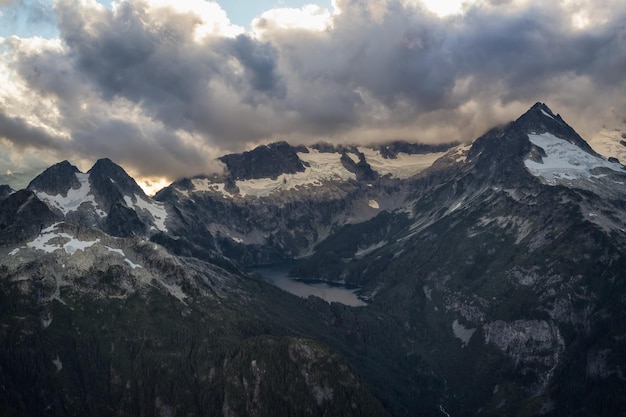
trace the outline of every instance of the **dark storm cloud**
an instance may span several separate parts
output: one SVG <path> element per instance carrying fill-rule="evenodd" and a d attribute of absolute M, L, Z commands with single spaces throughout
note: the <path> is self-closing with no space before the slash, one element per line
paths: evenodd
<path fill-rule="evenodd" d="M 91 4 L 65 0 L 57 2 L 56 13 L 63 47 L 32 50 L 13 43 L 13 66 L 33 91 L 56 100 L 62 127 L 70 132 L 74 152 L 94 158 L 108 156 L 133 166 L 142 174 L 190 175 L 206 169 L 213 152 L 239 151 L 248 143 L 280 139 L 305 141 L 334 140 L 408 139 L 436 141 L 471 140 L 491 126 L 514 118 L 536 101 L 545 101 L 569 120 L 581 121 L 575 128 L 589 134 L 605 113 L 621 121 L 626 115 L 624 68 L 626 64 L 626 10 L 621 0 L 583 1 L 576 3 L 528 1 L 484 1 L 468 7 L 464 15 L 440 19 L 410 0 L 339 0 L 341 13 L 332 17 L 332 25 L 325 31 L 286 29 L 266 19 L 258 21 L 258 32 L 229 36 L 213 33 L 198 34 L 202 21 L 200 14 L 155 8 L 148 0 L 120 1 L 114 11 Z M 28 136 L 28 124 L 5 120 L 5 135 L 17 138 Z M 29 143 L 61 147 L 34 129 Z M 573 13 L 582 13 L 580 27 L 576 27 Z"/>
<path fill-rule="evenodd" d="M 611 106 L 616 106 L 626 113 L 626 100 L 615 96 L 615 88 L 625 88 L 626 48 L 625 26 L 626 8 L 613 1 L 588 3 L 600 12 L 605 12 L 605 17 L 581 29 L 573 25 L 572 15 L 564 12 L 558 3 L 538 3 L 529 7 L 510 11 L 508 7 L 481 8 L 474 6 L 463 18 L 458 20 L 455 30 L 448 32 L 445 47 L 452 51 L 457 79 L 469 79 L 464 94 L 454 97 L 461 103 L 476 99 L 486 107 L 517 102 L 545 101 L 557 111 L 564 111 L 582 134 L 593 134 L 600 124 L 596 122 L 607 116 Z"/>
<path fill-rule="evenodd" d="M 340 15 L 337 20 L 336 37 L 342 50 L 349 51 L 356 45 L 350 60 L 345 63 L 346 77 L 352 85 L 365 89 L 387 105 L 393 107 L 398 100 L 408 100 L 420 111 L 435 109 L 444 104 L 445 99 L 454 83 L 454 68 L 442 46 L 445 36 L 443 23 L 417 8 L 406 7 L 398 2 L 389 2 L 387 11 L 378 22 L 372 21 L 372 17 L 365 12 L 363 3 L 350 4 L 349 9 L 359 8 L 360 22 L 352 20 L 350 14 Z"/>
<path fill-rule="evenodd" d="M 606 71 L 615 66 L 610 63 L 609 56 L 623 60 L 625 53 L 622 45 L 615 44 L 616 38 L 623 37 L 624 32 L 623 25 L 608 24 L 597 30 L 581 31 L 572 27 L 571 16 L 561 13 L 555 4 L 543 6 L 508 14 L 505 9 L 488 12 L 477 8 L 471 10 L 460 23 L 458 29 L 449 33 L 447 45 L 454 54 L 455 66 L 461 76 L 471 75 L 482 84 L 498 80 L 516 94 L 541 85 L 541 81 L 565 74 L 588 75 L 601 84 L 605 83 Z"/>
<path fill-rule="evenodd" d="M 245 35 L 239 35 L 232 44 L 234 55 L 244 67 L 249 76 L 250 84 L 257 90 L 263 92 L 267 92 L 273 95 L 284 96 L 284 88 L 280 83 L 280 77 L 277 73 L 276 66 L 277 54 L 273 47 L 266 43 L 260 43 Z"/>
<path fill-rule="evenodd" d="M 77 147 L 72 150 L 79 154 L 86 155 L 92 154 L 110 158 L 119 163 L 129 167 L 148 176 L 161 176 L 165 172 L 171 172 L 175 173 L 186 172 L 190 166 L 203 166 L 203 156 L 193 148 L 184 145 L 176 135 L 171 135 L 166 129 L 148 128 L 123 120 L 116 119 L 112 120 L 102 120 L 93 127 L 85 126 L 77 128 L 74 137 Z M 100 140 L 94 141 L 94 137 Z"/>
<path fill-rule="evenodd" d="M 59 4 L 58 9 L 61 34 L 70 50 L 67 58 L 74 64 L 74 70 L 107 100 L 120 96 L 140 105 L 169 128 L 197 131 L 217 143 L 253 138 L 270 134 L 270 129 L 263 129 L 264 123 L 257 123 L 254 128 L 241 123 L 234 123 L 222 115 L 225 105 L 228 111 L 237 112 L 284 95 L 284 87 L 276 70 L 276 53 L 272 45 L 253 40 L 244 34 L 233 39 L 214 35 L 199 42 L 193 38 L 193 29 L 198 23 L 196 17 L 191 14 L 168 13 L 166 20 L 158 20 L 149 15 L 145 2 L 124 2 L 114 14 L 110 9 L 88 14 L 73 5 Z M 237 73 L 239 67 L 243 68 L 241 74 Z"/>
<path fill-rule="evenodd" d="M 56 138 L 45 131 L 44 129 L 35 127 L 30 124 L 24 119 L 20 117 L 11 117 L 6 115 L 0 111 L 0 138 L 9 139 L 18 148 L 23 149 L 30 147 L 54 149 L 58 147 L 59 142 Z"/>
<path fill-rule="evenodd" d="M 106 100 L 111 100 L 117 96 L 124 97 L 135 103 L 141 102 L 166 123 L 176 127 L 180 126 L 189 112 L 187 108 L 196 106 L 198 97 L 207 92 L 205 87 L 217 69 L 217 60 L 209 48 L 204 52 L 190 41 L 188 28 L 193 26 L 192 16 L 170 20 L 169 25 L 148 27 L 144 20 L 146 12 L 139 7 L 135 8 L 129 3 L 122 3 L 116 14 L 105 8 L 96 13 L 66 4 L 58 5 L 59 23 L 62 37 L 70 49 L 67 58 L 74 65 L 74 71 L 100 94 Z"/>

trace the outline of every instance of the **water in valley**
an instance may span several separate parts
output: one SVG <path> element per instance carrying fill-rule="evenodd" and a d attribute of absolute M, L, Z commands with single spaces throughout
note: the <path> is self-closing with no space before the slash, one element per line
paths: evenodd
<path fill-rule="evenodd" d="M 293 263 L 270 266 L 266 266 L 254 268 L 251 271 L 258 273 L 268 282 L 294 295 L 304 298 L 312 295 L 320 298 L 328 302 L 338 302 L 346 305 L 355 307 L 360 306 L 367 306 L 366 302 L 362 300 L 356 295 L 357 287 L 332 282 L 311 280 L 301 280 L 295 279 L 289 276 L 289 271 L 295 267 Z"/>

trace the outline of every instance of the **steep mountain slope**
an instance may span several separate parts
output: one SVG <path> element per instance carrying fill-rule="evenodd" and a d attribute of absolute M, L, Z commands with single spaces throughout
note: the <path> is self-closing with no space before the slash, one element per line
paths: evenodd
<path fill-rule="evenodd" d="M 14 244 L 37 235 L 45 225 L 49 225 L 59 217 L 54 213 L 31 192 L 27 190 L 20 190 L 0 200 L 0 245 Z"/>

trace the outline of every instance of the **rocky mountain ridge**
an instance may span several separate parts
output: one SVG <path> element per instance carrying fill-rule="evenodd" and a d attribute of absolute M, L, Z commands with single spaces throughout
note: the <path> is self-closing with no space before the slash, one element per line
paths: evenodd
<path fill-rule="evenodd" d="M 244 167 L 253 160 L 265 167 L 270 166 L 276 171 L 263 177 L 248 179 L 244 176 L 226 173 L 226 177 L 197 177 L 178 180 L 155 195 L 156 200 L 177 208 L 180 218 L 173 226 L 174 233 L 194 244 L 210 235 L 217 250 L 246 265 L 269 264 L 307 255 L 336 228 L 346 224 L 358 223 L 373 217 L 382 211 L 399 209 L 407 193 L 407 179 L 429 168 L 438 160 L 447 159 L 453 161 L 462 158 L 469 147 L 455 144 L 434 146 L 395 142 L 385 146 L 333 146 L 320 144 L 309 147 L 291 147 L 284 143 L 258 148 L 237 158 L 231 155 L 229 161 L 237 160 Z M 292 159 L 296 160 L 301 169 L 284 173 L 282 166 L 287 166 Z M 230 162 L 235 173 L 239 169 Z M 288 160 L 278 163 L 282 157 Z"/>
<path fill-rule="evenodd" d="M 130 236 L 136 234 L 145 235 L 151 230 L 166 231 L 167 210 L 160 204 L 147 197 L 133 179 L 120 167 L 108 159 L 99 159 L 87 173 L 83 173 L 67 161 L 61 162 L 47 169 L 30 183 L 27 189 L 35 193 L 38 199 L 45 203 L 58 216 L 80 226 L 97 227 L 115 236 Z"/>

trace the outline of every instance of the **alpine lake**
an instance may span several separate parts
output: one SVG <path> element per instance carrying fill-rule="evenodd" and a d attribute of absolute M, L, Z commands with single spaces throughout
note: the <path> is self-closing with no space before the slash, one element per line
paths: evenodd
<path fill-rule="evenodd" d="M 254 267 L 249 269 L 249 271 L 259 274 L 265 281 L 285 291 L 302 298 L 307 298 L 311 296 L 319 297 L 329 303 L 335 302 L 354 307 L 367 306 L 366 302 L 360 298 L 357 294 L 359 287 L 342 283 L 319 280 L 303 279 L 298 279 L 290 276 L 290 271 L 297 265 L 294 263 L 282 263 L 274 265 Z"/>

